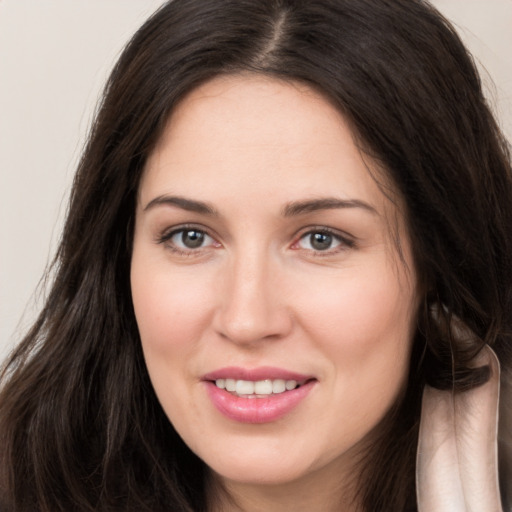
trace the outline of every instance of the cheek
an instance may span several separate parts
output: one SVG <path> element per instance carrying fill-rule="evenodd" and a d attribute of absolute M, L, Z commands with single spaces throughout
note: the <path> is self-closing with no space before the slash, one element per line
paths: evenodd
<path fill-rule="evenodd" d="M 139 264 L 135 257 L 132 263 L 132 274 L 131 281 L 133 302 L 138 326 L 144 350 L 150 350 L 171 355 L 177 349 L 191 347 L 209 321 L 212 299 L 211 286 L 209 282 L 204 280 L 207 276 L 194 275 L 190 273 L 181 273 L 175 270 L 166 272 L 158 269 L 142 268 Z"/>
<path fill-rule="evenodd" d="M 307 309 L 309 322 L 306 327 L 316 341 L 317 347 L 329 361 L 331 379 L 327 379 L 331 387 L 330 396 L 334 396 L 338 407 L 334 409 L 327 404 L 322 410 L 326 411 L 325 421 L 331 425 L 330 439 L 338 439 L 341 446 L 355 444 L 375 427 L 396 400 L 406 382 L 409 365 L 414 310 L 413 293 L 405 286 L 398 284 L 395 276 L 367 275 L 365 279 L 349 279 L 321 294 L 309 295 Z M 346 425 L 341 435 L 340 425 Z"/>
<path fill-rule="evenodd" d="M 332 371 L 344 377 L 335 382 L 352 392 L 345 396 L 353 396 L 357 400 L 367 392 L 367 398 L 385 396 L 391 401 L 406 377 L 415 317 L 415 293 L 404 275 L 397 279 L 395 271 L 377 267 L 374 272 L 367 266 L 365 271 L 358 272 L 354 269 L 341 279 L 327 281 L 322 289 L 305 295 L 301 304 L 303 327 L 316 342 L 317 349 L 328 355 Z"/>
<path fill-rule="evenodd" d="M 134 251 L 131 275 L 132 298 L 146 366 L 157 397 L 169 419 L 177 428 L 184 417 L 189 420 L 198 414 L 195 401 L 189 399 L 189 385 L 195 384 L 193 363 L 201 349 L 204 332 L 210 321 L 210 312 L 212 308 L 212 286 L 203 276 L 182 272 L 177 269 L 170 270 L 160 262 L 152 267 L 150 260 L 139 259 Z M 190 423 L 186 423 L 182 431 L 187 432 Z M 201 424 L 195 428 L 201 429 Z"/>
<path fill-rule="evenodd" d="M 303 294 L 301 308 L 311 325 L 325 337 L 333 342 L 333 346 L 340 346 L 340 341 L 344 341 L 362 349 L 387 335 L 402 337 L 409 334 L 414 310 L 414 295 L 405 278 L 399 283 L 396 276 L 377 272 L 347 272 L 346 276 L 336 279 L 326 280 L 323 287 L 309 288 L 308 294 Z"/>

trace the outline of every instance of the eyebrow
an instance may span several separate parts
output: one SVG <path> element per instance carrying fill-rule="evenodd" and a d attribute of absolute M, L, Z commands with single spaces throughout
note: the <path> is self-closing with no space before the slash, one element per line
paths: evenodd
<path fill-rule="evenodd" d="M 176 206 L 184 210 L 201 214 L 213 216 L 219 216 L 217 210 L 207 203 L 200 201 L 189 199 L 179 196 L 173 196 L 164 195 L 156 197 L 145 206 L 144 211 L 146 211 L 160 205 L 167 205 Z"/>
<path fill-rule="evenodd" d="M 359 208 L 363 209 L 373 214 L 378 215 L 377 210 L 369 204 L 363 201 L 356 199 L 342 199 L 329 197 L 325 198 L 300 201 L 296 201 L 289 203 L 283 208 L 282 213 L 283 217 L 291 217 L 322 210 L 332 209 Z M 212 216 L 219 216 L 218 211 L 208 203 L 179 196 L 173 196 L 164 195 L 156 197 L 145 206 L 144 211 L 149 210 L 157 206 L 166 205 L 176 206 L 184 210 L 201 214 Z"/>
<path fill-rule="evenodd" d="M 286 205 L 283 210 L 283 216 L 288 217 L 309 213 L 321 210 L 351 208 L 361 208 L 375 215 L 379 215 L 376 209 L 366 202 L 356 199 L 350 199 L 344 200 L 336 198 L 323 198 L 319 199 L 292 202 Z"/>

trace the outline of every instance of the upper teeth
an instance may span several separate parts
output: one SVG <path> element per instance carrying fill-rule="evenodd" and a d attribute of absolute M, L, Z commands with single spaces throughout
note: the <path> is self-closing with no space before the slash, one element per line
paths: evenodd
<path fill-rule="evenodd" d="M 294 390 L 297 386 L 297 382 L 294 380 L 277 379 L 273 380 L 268 379 L 259 381 L 253 381 L 229 379 L 217 379 L 215 382 L 216 386 L 227 391 L 234 392 L 239 395 L 269 395 L 273 393 L 282 393 L 287 390 Z"/>

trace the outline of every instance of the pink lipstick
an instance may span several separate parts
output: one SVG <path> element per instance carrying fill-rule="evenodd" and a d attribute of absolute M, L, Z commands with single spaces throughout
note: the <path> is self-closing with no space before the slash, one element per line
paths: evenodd
<path fill-rule="evenodd" d="M 216 408 L 226 417 L 237 422 L 258 424 L 276 421 L 286 415 L 301 403 L 307 396 L 318 380 L 313 377 L 273 367 L 261 367 L 253 369 L 246 369 L 238 367 L 227 367 L 207 374 L 201 379 L 205 382 L 208 395 Z"/>

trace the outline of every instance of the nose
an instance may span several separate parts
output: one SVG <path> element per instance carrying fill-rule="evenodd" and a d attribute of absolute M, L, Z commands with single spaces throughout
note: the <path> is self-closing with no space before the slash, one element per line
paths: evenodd
<path fill-rule="evenodd" d="M 272 263 L 267 254 L 251 251 L 236 258 L 219 278 L 222 282 L 219 288 L 220 296 L 214 322 L 215 330 L 223 337 L 235 343 L 248 345 L 266 340 L 274 340 L 281 339 L 288 335 L 292 328 L 292 317 L 289 305 L 289 298 L 280 285 L 280 275 L 278 262 Z"/>

